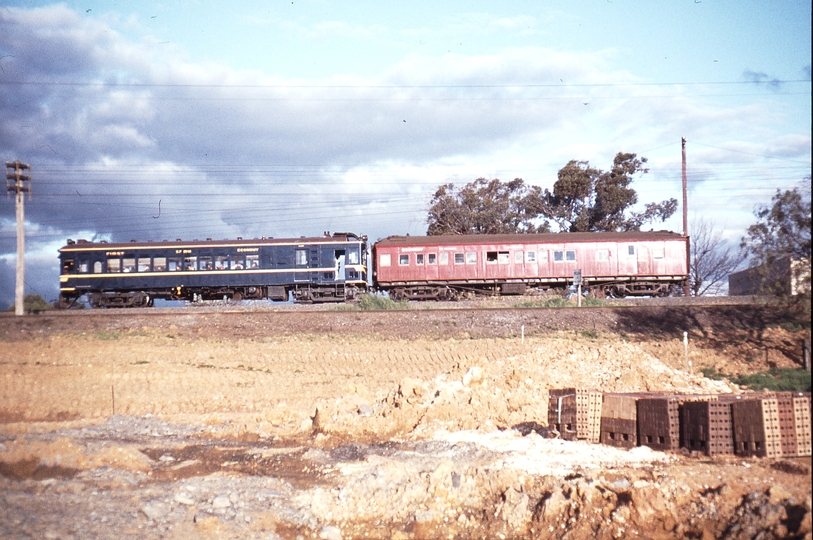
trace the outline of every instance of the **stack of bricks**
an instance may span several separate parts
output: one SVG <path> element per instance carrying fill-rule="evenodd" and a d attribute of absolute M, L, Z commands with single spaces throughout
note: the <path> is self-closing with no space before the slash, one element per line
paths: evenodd
<path fill-rule="evenodd" d="M 782 450 L 778 401 L 776 397 L 765 394 L 760 396 L 731 403 L 731 413 L 734 430 L 735 454 L 742 456 L 753 456 L 774 458 L 782 456 Z"/>
<path fill-rule="evenodd" d="M 605 393 L 602 399 L 600 429 L 600 442 L 607 445 L 625 448 L 631 448 L 637 446 L 638 442 L 637 429 L 637 396 L 630 394 L 617 394 Z"/>
<path fill-rule="evenodd" d="M 549 427 L 559 433 L 560 437 L 567 440 L 584 440 L 588 442 L 600 442 L 600 421 L 602 397 L 601 392 L 577 388 L 567 388 L 549 390 L 548 423 Z"/>
<path fill-rule="evenodd" d="M 679 408 L 678 398 L 666 395 L 658 397 L 643 397 L 637 400 L 637 418 L 638 442 L 641 446 L 645 446 L 662 451 L 675 451 L 679 449 L 680 435 Z"/>
<path fill-rule="evenodd" d="M 696 400 L 692 399 L 684 402 L 680 408 L 681 440 L 681 446 L 691 451 L 701 452 L 709 456 L 734 453 L 734 448 L 731 407 L 728 399 L 717 399 L 715 395 L 715 399 Z"/>
<path fill-rule="evenodd" d="M 810 423 L 811 399 L 810 394 L 805 395 L 801 394 L 797 394 L 792 397 L 797 445 L 797 456 L 811 456 L 811 421 Z"/>

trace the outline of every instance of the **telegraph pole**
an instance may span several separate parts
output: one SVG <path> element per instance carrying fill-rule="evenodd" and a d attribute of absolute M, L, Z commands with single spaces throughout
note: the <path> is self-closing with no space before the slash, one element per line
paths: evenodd
<path fill-rule="evenodd" d="M 29 165 L 17 160 L 13 162 L 6 162 L 7 172 L 7 194 L 13 190 L 16 194 L 17 247 L 15 304 L 15 313 L 18 317 L 24 314 L 24 254 L 25 250 L 24 229 L 24 193 L 29 193 L 29 199 L 31 194 L 30 187 L 31 176 L 22 172 L 30 169 Z"/>
<path fill-rule="evenodd" d="M 683 235 L 688 238 L 688 221 L 687 198 L 687 183 L 686 160 L 686 138 L 682 136 L 682 175 L 683 215 Z M 689 240 L 687 240 L 687 252 L 686 256 L 687 268 L 687 272 L 690 268 L 690 263 L 691 257 L 690 253 L 691 249 L 691 244 Z M 691 294 L 689 279 L 688 278 L 684 284 L 684 296 L 688 298 Z"/>

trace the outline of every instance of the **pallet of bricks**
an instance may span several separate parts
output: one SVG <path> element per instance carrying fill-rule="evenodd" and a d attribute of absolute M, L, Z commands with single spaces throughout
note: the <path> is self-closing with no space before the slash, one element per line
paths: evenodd
<path fill-rule="evenodd" d="M 631 448 L 638 445 L 638 422 L 637 401 L 644 395 L 625 393 L 604 393 L 602 398 L 600 428 L 600 443 L 621 448 Z"/>
<path fill-rule="evenodd" d="M 680 412 L 680 446 L 692 452 L 699 452 L 709 456 L 734 454 L 734 436 L 732 420 L 731 402 L 738 397 L 730 395 L 682 395 L 678 397 Z"/>
<path fill-rule="evenodd" d="M 732 419 L 734 427 L 735 454 L 745 456 L 774 457 L 811 456 L 810 393 L 766 392 L 745 397 L 740 401 L 732 403 Z"/>
<path fill-rule="evenodd" d="M 548 425 L 550 429 L 558 433 L 559 437 L 566 440 L 583 440 L 594 443 L 600 441 L 600 422 L 602 402 L 602 393 L 597 391 L 579 388 L 566 388 L 549 390 L 548 415 Z"/>
<path fill-rule="evenodd" d="M 680 423 L 679 412 L 680 402 L 677 396 L 670 394 L 653 394 L 640 397 L 637 401 L 637 420 L 638 444 L 662 451 L 678 451 L 680 442 Z"/>

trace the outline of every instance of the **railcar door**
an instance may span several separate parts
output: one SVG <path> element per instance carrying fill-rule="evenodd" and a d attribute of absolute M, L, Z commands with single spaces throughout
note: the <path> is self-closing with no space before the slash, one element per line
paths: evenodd
<path fill-rule="evenodd" d="M 295 256 L 294 279 L 295 282 L 308 282 L 310 278 L 308 270 L 309 264 L 309 249 L 304 247 L 295 248 Z"/>

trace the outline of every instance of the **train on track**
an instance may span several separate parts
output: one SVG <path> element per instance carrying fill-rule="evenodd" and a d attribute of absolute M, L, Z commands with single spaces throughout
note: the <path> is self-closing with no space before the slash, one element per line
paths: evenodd
<path fill-rule="evenodd" d="M 552 289 L 564 290 L 576 280 L 594 297 L 669 296 L 688 280 L 689 237 L 670 232 L 627 232 L 440 236 L 393 236 L 375 242 L 368 251 L 368 237 L 346 232 L 290 239 L 212 240 L 113 243 L 70 240 L 60 251 L 60 306 L 69 308 L 84 296 L 92 307 L 151 307 L 156 299 L 194 301 L 218 299 L 232 300 L 257 299 L 311 303 L 352 301 L 364 292 L 386 292 L 395 300 L 453 300 L 464 295 L 524 295 Z M 372 274 L 368 277 L 368 252 L 372 258 Z"/>

